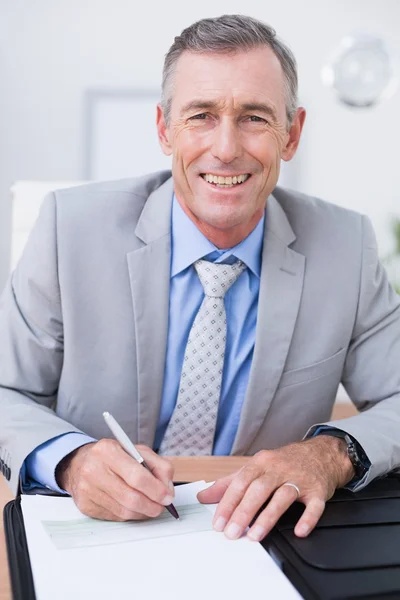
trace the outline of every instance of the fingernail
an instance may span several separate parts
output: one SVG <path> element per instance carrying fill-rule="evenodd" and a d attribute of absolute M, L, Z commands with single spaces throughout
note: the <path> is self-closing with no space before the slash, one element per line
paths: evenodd
<path fill-rule="evenodd" d="M 167 495 L 162 501 L 162 503 L 165 507 L 166 506 L 170 505 L 173 501 L 173 497 L 171 495 Z"/>
<path fill-rule="evenodd" d="M 214 525 L 214 529 L 219 532 L 222 532 L 224 529 L 227 522 L 225 518 L 221 516 L 219 516 Z"/>
<path fill-rule="evenodd" d="M 174 485 L 172 481 L 169 481 L 168 486 L 170 490 L 172 495 L 174 495 Z"/>
<path fill-rule="evenodd" d="M 296 534 L 302 536 L 304 536 L 308 534 L 310 527 L 305 524 L 300 524 L 296 529 Z"/>
<path fill-rule="evenodd" d="M 242 530 L 240 526 L 235 523 L 231 523 L 225 532 L 225 535 L 230 539 L 236 539 L 240 537 L 241 533 Z"/>
<path fill-rule="evenodd" d="M 265 535 L 265 529 L 261 526 L 259 525 L 255 525 L 247 534 L 247 535 L 251 540 L 256 541 L 260 541 Z"/>

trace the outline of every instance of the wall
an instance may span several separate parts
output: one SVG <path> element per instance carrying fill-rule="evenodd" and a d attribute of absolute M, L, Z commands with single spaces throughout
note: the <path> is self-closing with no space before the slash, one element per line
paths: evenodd
<path fill-rule="evenodd" d="M 356 30 L 385 35 L 398 55 L 400 48 L 398 33 L 400 18 L 400 3 L 396 0 L 311 0 L 301 3 L 294 0 L 267 2 L 228 0 L 205 0 L 199 5 L 178 1 L 141 3 L 125 0 L 34 0 L 0 0 L 0 290 L 8 273 L 11 217 L 8 187 L 16 180 L 78 180 L 83 177 L 84 143 L 84 93 L 88 87 L 153 87 L 159 84 L 163 58 L 175 35 L 194 20 L 227 12 L 245 12 L 270 22 L 299 58 L 300 95 L 308 110 L 307 125 L 299 157 L 293 165 L 297 170 L 297 188 L 367 213 L 373 220 L 383 252 L 390 246 L 387 225 L 388 213 L 397 211 L 400 185 L 397 136 L 400 129 L 399 93 L 389 102 L 370 111 L 355 114 L 337 103 L 330 92 L 321 85 L 319 75 L 323 60 L 341 37 Z"/>

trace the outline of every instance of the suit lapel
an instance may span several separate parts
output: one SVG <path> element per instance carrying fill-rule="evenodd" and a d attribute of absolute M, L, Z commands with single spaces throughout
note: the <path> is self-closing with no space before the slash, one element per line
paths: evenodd
<path fill-rule="evenodd" d="M 167 339 L 169 300 L 171 248 L 170 239 L 171 210 L 173 191 L 173 179 L 169 179 L 149 196 L 136 227 L 135 235 L 147 245 L 128 254 L 127 257 L 133 305 L 136 334 L 138 391 L 138 442 L 152 446 L 159 415 L 163 386 Z"/>
<path fill-rule="evenodd" d="M 292 338 L 300 303 L 303 285 L 305 257 L 288 247 L 295 239 L 294 233 L 282 208 L 274 197 L 270 196 L 267 202 L 264 236 L 255 346 L 246 397 L 242 409 L 240 422 L 232 450 L 232 454 L 245 454 L 263 424 L 277 388 L 282 374 Z"/>

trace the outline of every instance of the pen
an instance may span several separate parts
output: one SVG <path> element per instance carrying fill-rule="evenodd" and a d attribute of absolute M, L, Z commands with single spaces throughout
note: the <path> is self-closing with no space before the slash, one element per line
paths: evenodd
<path fill-rule="evenodd" d="M 133 457 L 135 460 L 141 464 L 151 473 L 151 470 L 135 446 L 112 415 L 108 412 L 104 412 L 103 415 L 105 421 L 117 440 L 129 455 Z M 176 509 L 173 504 L 171 504 L 165 507 L 175 519 L 179 519 L 179 515 Z"/>

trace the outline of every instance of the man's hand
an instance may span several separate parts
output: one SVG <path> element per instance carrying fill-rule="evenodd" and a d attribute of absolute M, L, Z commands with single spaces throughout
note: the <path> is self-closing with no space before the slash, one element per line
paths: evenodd
<path fill-rule="evenodd" d="M 343 439 L 321 435 L 309 440 L 293 444 L 274 450 L 259 451 L 248 464 L 234 474 L 217 480 L 214 485 L 198 494 L 199 501 L 205 503 L 219 503 L 212 523 L 217 531 L 223 531 L 228 538 L 237 539 L 241 536 L 263 504 L 270 498 L 268 505 L 260 514 L 246 535 L 254 541 L 259 541 L 267 535 L 281 516 L 295 500 L 300 500 L 306 507 L 295 529 L 295 534 L 300 537 L 306 537 L 317 523 L 323 513 L 326 501 L 331 498 L 335 490 L 347 484 L 354 476 L 353 466 L 347 455 L 347 446 Z M 300 490 L 299 498 L 295 488 L 284 483 L 294 483 Z"/>
<path fill-rule="evenodd" d="M 109 439 L 103 439 L 98 442 L 88 444 L 77 449 L 62 460 L 56 468 L 56 478 L 59 486 L 71 495 L 81 512 L 93 518 L 118 521 L 135 520 L 158 516 L 166 506 L 173 502 L 174 490 L 172 480 L 174 467 L 168 460 L 157 455 L 149 447 L 138 445 L 137 447 L 148 465 L 152 470 L 152 474 L 124 451 L 117 441 Z"/>

